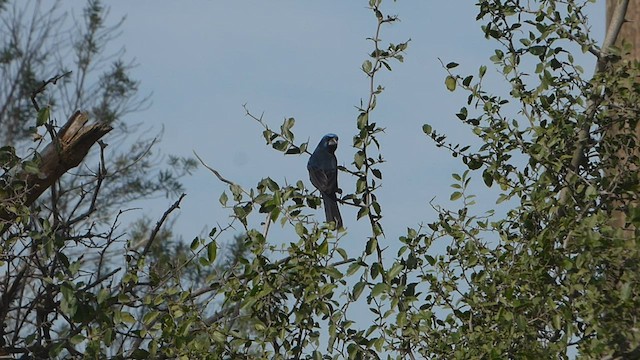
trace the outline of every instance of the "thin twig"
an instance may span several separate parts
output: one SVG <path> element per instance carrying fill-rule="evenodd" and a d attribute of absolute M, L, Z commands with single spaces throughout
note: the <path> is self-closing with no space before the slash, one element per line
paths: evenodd
<path fill-rule="evenodd" d="M 166 210 L 161 218 L 157 223 L 150 236 L 143 250 L 142 255 L 146 255 L 148 252 L 160 229 L 166 220 L 169 214 L 179 207 L 181 201 L 186 195 L 184 192 L 179 198 L 171 207 Z"/>
<path fill-rule="evenodd" d="M 118 272 L 122 269 L 121 268 L 117 268 L 102 276 L 91 283 L 86 285 L 82 290 L 83 291 L 87 291 L 94 287 Z"/>
<path fill-rule="evenodd" d="M 65 73 L 60 75 L 56 75 L 47 80 L 42 82 L 41 86 L 34 90 L 31 94 L 31 100 L 34 107 L 37 112 L 39 112 L 40 108 L 35 97 L 39 94 L 43 92 L 48 84 L 56 84 L 58 80 L 71 74 L 72 72 L 73 71 L 69 71 Z"/>
<path fill-rule="evenodd" d="M 81 220 L 87 218 L 96 210 L 96 206 L 99 192 L 101 188 L 103 182 L 107 174 L 106 165 L 105 167 L 104 149 L 109 145 L 100 140 L 97 141 L 100 147 L 100 162 L 98 166 L 97 181 L 89 207 L 84 213 L 79 215 L 74 218 L 67 221 L 66 226 L 70 226 Z M 77 204 L 76 209 L 81 203 L 82 198 Z"/>
<path fill-rule="evenodd" d="M 219 172 L 208 165 L 203 161 L 195 151 L 193 151 L 194 154 L 201 164 L 210 171 L 221 181 L 229 185 L 236 186 L 238 186 L 236 184 L 231 181 L 224 178 Z"/>

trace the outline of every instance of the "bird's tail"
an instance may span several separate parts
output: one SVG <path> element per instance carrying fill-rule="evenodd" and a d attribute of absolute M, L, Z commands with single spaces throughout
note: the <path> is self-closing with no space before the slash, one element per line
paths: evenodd
<path fill-rule="evenodd" d="M 324 204 L 324 208 L 326 217 L 326 221 L 329 222 L 334 221 L 336 225 L 336 229 L 339 229 L 343 227 L 343 224 L 340 212 L 338 206 L 338 204 L 335 198 L 328 194 L 322 193 L 322 196 Z"/>

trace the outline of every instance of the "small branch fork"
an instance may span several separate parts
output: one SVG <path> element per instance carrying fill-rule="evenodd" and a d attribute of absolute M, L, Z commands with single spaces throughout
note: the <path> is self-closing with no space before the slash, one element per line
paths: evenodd
<path fill-rule="evenodd" d="M 31 100 L 34 107 L 37 112 L 39 112 L 40 108 L 37 102 L 36 97 L 45 90 L 48 85 L 51 84 L 56 85 L 57 81 L 71 74 L 72 70 L 67 72 L 60 75 L 56 75 L 47 80 L 42 82 L 41 86 L 34 90 L 31 94 Z"/>

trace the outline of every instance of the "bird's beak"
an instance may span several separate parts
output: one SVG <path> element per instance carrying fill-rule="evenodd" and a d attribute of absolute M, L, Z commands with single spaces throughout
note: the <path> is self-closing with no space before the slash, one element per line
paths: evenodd
<path fill-rule="evenodd" d="M 330 138 L 328 141 L 328 145 L 331 146 L 337 146 L 338 144 L 338 139 L 336 138 Z"/>

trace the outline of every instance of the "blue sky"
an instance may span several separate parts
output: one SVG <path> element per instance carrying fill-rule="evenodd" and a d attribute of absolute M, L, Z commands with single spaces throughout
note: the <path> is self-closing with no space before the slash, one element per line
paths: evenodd
<path fill-rule="evenodd" d="M 226 177 L 246 187 L 254 186 L 260 179 L 269 176 L 281 184 L 302 179 L 310 186 L 306 169 L 307 156 L 284 156 L 264 145 L 261 126 L 244 115 L 243 103 L 276 129 L 285 117 L 296 118 L 295 134 L 298 139 L 309 139 L 312 148 L 326 132 L 334 132 L 342 138 L 337 154 L 340 163 L 350 165 L 354 151 L 349 144 L 356 129 L 357 104 L 368 95 L 368 81 L 359 68 L 372 48 L 366 37 L 373 36 L 376 24 L 366 0 L 335 1 L 223 1 L 113 0 L 108 2 L 111 21 L 126 17 L 121 36 L 114 44 L 126 47 L 127 55 L 139 64 L 133 75 L 140 80 L 142 94 L 152 93 L 152 105 L 148 110 L 129 115 L 128 121 L 165 132 L 161 145 L 163 153 L 191 156 L 194 151 Z M 469 129 L 458 124 L 455 114 L 465 102 L 466 94 L 448 92 L 444 86 L 445 72 L 438 59 L 460 63 L 460 72 L 474 75 L 481 64 L 489 65 L 488 80 L 500 86 L 500 78 L 488 59 L 497 45 L 485 39 L 475 18 L 477 9 L 471 1 L 387 1 L 383 7 L 387 14 L 398 15 L 401 21 L 383 29 L 382 41 L 397 43 L 411 39 L 404 63 L 393 64 L 393 71 L 379 77 L 378 82 L 386 88 L 371 119 L 388 129 L 382 138 L 382 151 L 388 162 L 382 167 L 384 179 L 379 195 L 383 208 L 383 222 L 389 242 L 394 242 L 408 228 L 432 221 L 435 216 L 428 203 L 434 196 L 440 205 L 455 206 L 449 202 L 451 173 L 466 170 L 462 163 L 434 145 L 421 131 L 422 124 L 429 123 L 448 134 L 452 143 L 473 141 Z M 186 193 L 174 231 L 187 240 L 206 232 L 217 223 L 225 223 L 229 213 L 219 207 L 218 199 L 225 186 L 205 170 L 201 169 L 185 181 Z M 348 240 L 357 252 L 364 246 L 367 227 L 366 222 L 355 223 L 355 210 L 343 208 L 343 216 L 349 232 Z M 143 205 L 145 214 L 158 218 L 173 200 L 159 199 Z M 594 5 L 593 32 L 603 33 L 604 3 Z M 493 209 L 495 199 L 485 189 L 478 187 L 482 209 Z M 353 179 L 342 173 L 340 186 L 348 192 L 355 188 Z M 589 69 L 592 59 L 586 57 L 585 68 Z"/>

